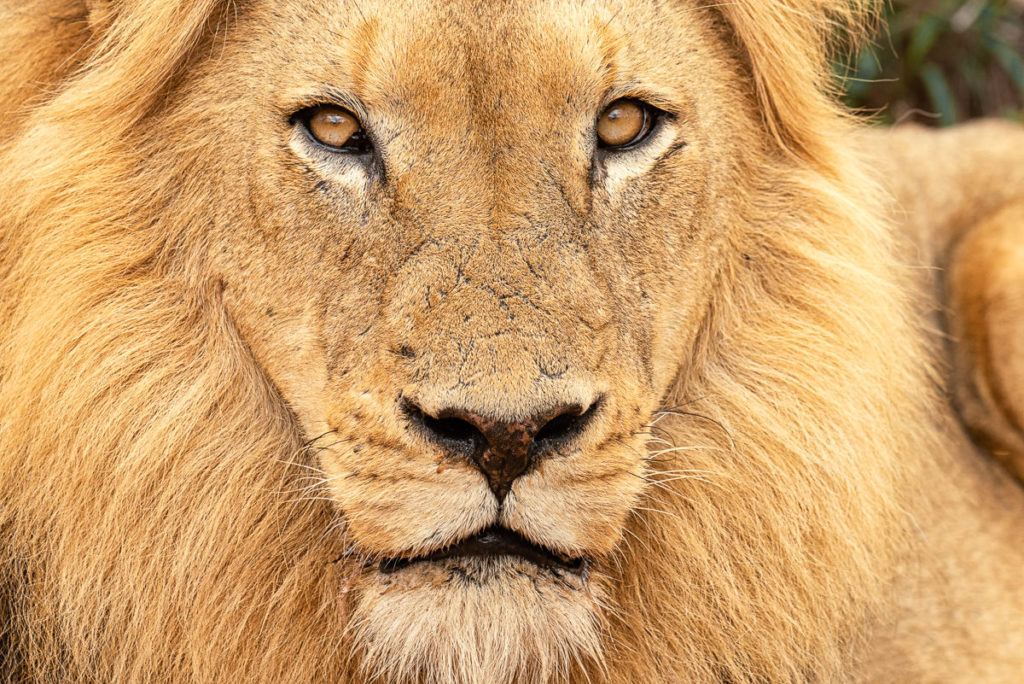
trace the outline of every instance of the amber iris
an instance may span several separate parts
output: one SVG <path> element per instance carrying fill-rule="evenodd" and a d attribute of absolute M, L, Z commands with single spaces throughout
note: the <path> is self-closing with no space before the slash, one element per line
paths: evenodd
<path fill-rule="evenodd" d="M 597 133 L 601 147 L 612 149 L 621 149 L 629 147 L 643 140 L 651 130 L 651 116 L 648 108 L 638 101 L 627 99 L 621 99 L 613 102 L 604 110 L 597 122 Z"/>
<path fill-rule="evenodd" d="M 329 147 L 341 149 L 356 149 L 362 145 L 364 138 L 359 121 L 352 113 L 339 107 L 323 105 L 314 108 L 308 113 L 307 124 L 308 130 L 317 141 Z"/>

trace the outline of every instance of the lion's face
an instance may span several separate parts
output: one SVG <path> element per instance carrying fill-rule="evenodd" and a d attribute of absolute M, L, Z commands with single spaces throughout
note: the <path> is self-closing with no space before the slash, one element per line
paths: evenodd
<path fill-rule="evenodd" d="M 722 218 L 711 202 L 741 144 L 724 112 L 742 109 L 713 86 L 729 64 L 712 42 L 711 17 L 679 5 L 602 2 L 505 4 L 389 2 L 376 4 L 275 2 L 239 21 L 240 43 L 227 47 L 208 77 L 199 73 L 189 106 L 174 117 L 192 117 L 211 158 L 223 161 L 216 178 L 223 207 L 204 239 L 224 289 L 226 307 L 253 355 L 297 417 L 327 492 L 343 516 L 345 545 L 367 564 L 351 588 L 368 650 L 379 660 L 411 630 L 434 630 L 453 642 L 503 624 L 504 635 L 477 657 L 487 660 L 512 631 L 529 648 L 534 639 L 563 644 L 566 653 L 593 646 L 596 605 L 647 471 L 644 427 L 688 355 L 714 275 Z M 595 126 L 609 104 L 622 98 L 649 104 L 651 131 L 640 143 L 623 149 L 601 147 Z M 361 153 L 330 149 L 311 135 L 303 113 L 322 105 L 336 106 L 356 117 L 370 143 Z M 217 75 L 225 70 L 239 76 L 228 92 Z"/>

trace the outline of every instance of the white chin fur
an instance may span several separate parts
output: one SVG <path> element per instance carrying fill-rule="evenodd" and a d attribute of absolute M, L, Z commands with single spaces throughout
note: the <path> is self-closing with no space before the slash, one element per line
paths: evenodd
<path fill-rule="evenodd" d="M 575 663 L 601 661 L 601 636 L 599 598 L 583 579 L 576 575 L 540 569 L 524 560 L 504 557 L 487 559 L 463 559 L 417 564 L 389 575 L 371 571 L 354 593 L 349 631 L 367 680 L 408 684 L 528 684 L 564 680 Z"/>

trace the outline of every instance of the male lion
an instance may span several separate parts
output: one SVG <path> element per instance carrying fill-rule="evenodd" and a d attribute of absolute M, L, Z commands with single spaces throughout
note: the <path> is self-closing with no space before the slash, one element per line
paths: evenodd
<path fill-rule="evenodd" d="M 1014 681 L 1024 669 L 1024 494 L 1012 471 L 1020 466 L 1023 177 L 1024 130 L 991 124 L 949 134 L 859 132 L 828 97 L 826 45 L 839 22 L 851 33 L 872 9 L 842 0 L 515 0 L 8 0 L 0 24 L 0 293 L 0 673 L 14 682 L 571 682 Z"/>

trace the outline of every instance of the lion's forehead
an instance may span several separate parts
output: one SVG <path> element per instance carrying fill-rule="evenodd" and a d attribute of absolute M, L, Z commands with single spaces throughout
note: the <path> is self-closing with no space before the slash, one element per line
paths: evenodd
<path fill-rule="evenodd" d="M 376 2 L 331 1 L 326 2 L 267 3 L 255 20 L 254 39 L 266 45 L 263 51 L 271 77 L 292 79 L 283 88 L 328 86 L 357 97 L 380 119 L 379 125 L 416 129 L 420 139 L 433 138 L 432 143 L 457 136 L 463 146 L 476 144 L 481 151 L 494 149 L 510 136 L 525 132 L 533 142 L 551 144 L 559 135 L 545 135 L 591 116 L 607 92 L 626 85 L 643 86 L 648 81 L 670 89 L 678 78 L 678 51 L 666 49 L 693 14 L 682 10 L 683 3 L 624 3 L 617 0 L 580 0 L 568 3 L 539 0 L 494 3 L 441 0 L 380 0 Z"/>

